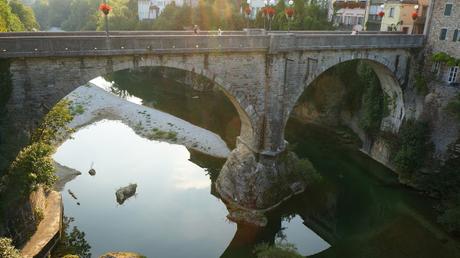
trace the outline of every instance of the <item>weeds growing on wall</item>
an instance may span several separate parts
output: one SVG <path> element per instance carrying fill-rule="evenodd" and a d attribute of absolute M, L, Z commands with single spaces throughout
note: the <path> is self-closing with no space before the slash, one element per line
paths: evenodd
<path fill-rule="evenodd" d="M 460 121 L 460 94 L 458 94 L 455 98 L 450 101 L 446 107 L 446 110 L 451 113 Z"/>
<path fill-rule="evenodd" d="M 420 121 L 408 120 L 401 126 L 394 157 L 392 161 L 395 165 L 401 181 L 406 182 L 414 181 L 414 174 L 424 165 L 430 146 L 428 141 L 430 132 L 429 129 L 428 124 Z"/>

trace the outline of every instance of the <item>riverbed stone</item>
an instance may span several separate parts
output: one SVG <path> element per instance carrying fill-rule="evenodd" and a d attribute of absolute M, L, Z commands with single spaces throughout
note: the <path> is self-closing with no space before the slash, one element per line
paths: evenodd
<path fill-rule="evenodd" d="M 136 194 L 137 184 L 129 184 L 128 186 L 119 188 L 116 192 L 116 198 L 117 202 L 121 205 L 122 204 L 129 198 L 135 195 Z"/>

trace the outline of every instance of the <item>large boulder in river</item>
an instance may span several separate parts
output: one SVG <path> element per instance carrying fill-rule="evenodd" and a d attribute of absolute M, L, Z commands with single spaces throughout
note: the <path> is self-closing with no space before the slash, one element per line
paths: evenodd
<path fill-rule="evenodd" d="M 137 184 L 131 184 L 127 186 L 119 188 L 116 192 L 116 197 L 117 201 L 120 205 L 124 203 L 125 200 L 133 196 L 136 192 Z"/>

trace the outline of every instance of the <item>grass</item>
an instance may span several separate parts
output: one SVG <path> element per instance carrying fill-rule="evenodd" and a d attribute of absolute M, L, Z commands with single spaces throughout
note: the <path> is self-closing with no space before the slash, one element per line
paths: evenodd
<path fill-rule="evenodd" d="M 174 142 L 177 141 L 177 132 L 171 131 L 163 131 L 157 128 L 153 128 L 151 134 L 150 132 L 147 136 L 148 139 L 152 140 L 156 140 L 160 139 L 169 140 Z"/>

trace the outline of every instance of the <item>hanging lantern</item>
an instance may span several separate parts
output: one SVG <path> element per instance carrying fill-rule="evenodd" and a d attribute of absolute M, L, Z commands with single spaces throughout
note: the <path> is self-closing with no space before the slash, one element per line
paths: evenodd
<path fill-rule="evenodd" d="M 384 11 L 380 11 L 378 14 L 379 17 L 383 17 L 385 14 L 385 12 Z"/>
<path fill-rule="evenodd" d="M 418 14 L 415 10 L 411 15 L 412 19 L 415 20 L 418 18 Z"/>
<path fill-rule="evenodd" d="M 273 7 L 267 7 L 267 14 L 271 17 L 273 17 L 275 15 L 276 11 Z"/>
<path fill-rule="evenodd" d="M 108 15 L 109 13 L 112 9 L 109 5 L 105 3 L 101 3 L 99 7 L 99 10 L 103 12 L 105 14 L 103 15 Z"/>
<path fill-rule="evenodd" d="M 244 10 L 244 13 L 249 16 L 250 15 L 252 10 L 251 9 L 249 6 L 246 6 Z"/>
<path fill-rule="evenodd" d="M 292 18 L 294 14 L 294 9 L 291 7 L 289 7 L 285 9 L 285 13 L 288 18 Z"/>

